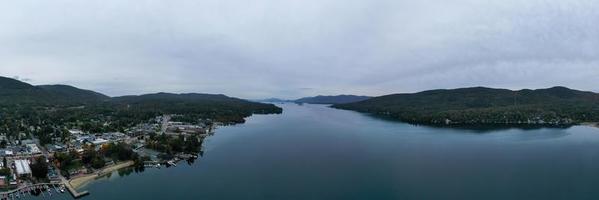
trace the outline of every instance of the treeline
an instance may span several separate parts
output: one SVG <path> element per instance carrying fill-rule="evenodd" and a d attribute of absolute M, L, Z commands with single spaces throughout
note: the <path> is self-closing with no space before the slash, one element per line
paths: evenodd
<path fill-rule="evenodd" d="M 192 136 L 188 136 L 180 135 L 177 137 L 172 137 L 165 135 L 160 135 L 152 134 L 146 142 L 146 148 L 152 149 L 169 155 L 173 155 L 177 153 L 183 153 L 196 154 L 200 152 L 202 147 L 203 139 L 202 137 Z"/>
<path fill-rule="evenodd" d="M 540 124 L 555 125 L 574 124 L 584 122 L 599 122 L 599 95 L 591 92 L 583 92 L 561 87 L 536 90 L 524 90 L 516 91 L 486 88 L 469 88 L 450 90 L 435 90 L 412 94 L 400 94 L 378 97 L 355 103 L 334 105 L 335 108 L 352 110 L 386 116 L 406 122 L 422 124 Z"/>
<path fill-rule="evenodd" d="M 187 121 L 209 120 L 213 122 L 229 123 L 243 123 L 245 118 L 254 114 L 272 114 L 281 113 L 282 109 L 274 105 L 252 102 L 223 95 L 201 94 L 176 94 L 162 93 L 134 96 L 127 96 L 111 98 L 102 94 L 69 86 L 60 85 L 44 86 L 34 86 L 10 78 L 0 77 L 0 133 L 5 133 L 13 139 L 26 139 L 35 136 L 40 138 L 43 143 L 48 143 L 54 138 L 66 138 L 68 135 L 67 128 L 76 128 L 92 133 L 121 131 L 141 123 L 147 122 L 157 116 L 168 114 L 184 115 Z"/>
<path fill-rule="evenodd" d="M 100 169 L 106 166 L 107 162 L 111 162 L 116 163 L 122 161 L 134 161 L 134 167 L 138 169 L 143 168 L 143 162 L 151 159 L 148 157 L 142 157 L 133 151 L 132 147 L 130 145 L 123 143 L 109 143 L 104 145 L 103 145 L 96 150 L 96 146 L 90 145 L 86 146 L 81 154 L 75 151 L 56 153 L 54 157 L 56 164 L 63 173 L 64 174 L 69 174 L 75 170 L 81 169 L 81 167 L 85 167 L 95 169 Z"/>

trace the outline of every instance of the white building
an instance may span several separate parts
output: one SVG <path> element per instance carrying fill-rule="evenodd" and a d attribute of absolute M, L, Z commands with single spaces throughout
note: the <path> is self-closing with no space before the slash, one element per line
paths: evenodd
<path fill-rule="evenodd" d="M 27 148 L 31 154 L 38 154 L 42 153 L 38 146 L 35 144 L 27 144 L 27 146 L 26 144 Z"/>
<path fill-rule="evenodd" d="M 26 160 L 15 160 L 15 166 L 17 173 L 18 176 L 31 176 L 32 174 L 30 166 L 28 161 Z"/>
<path fill-rule="evenodd" d="M 98 146 L 109 143 L 109 141 L 101 138 L 97 138 L 97 139 L 91 142 L 93 144 L 97 146 Z"/>
<path fill-rule="evenodd" d="M 68 130 L 71 135 L 80 135 L 84 134 L 81 130 L 73 129 L 69 130 Z"/>

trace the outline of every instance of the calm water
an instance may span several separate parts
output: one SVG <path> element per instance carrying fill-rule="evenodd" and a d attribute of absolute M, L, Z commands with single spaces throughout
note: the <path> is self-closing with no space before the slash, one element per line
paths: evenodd
<path fill-rule="evenodd" d="M 286 104 L 282 115 L 253 116 L 246 124 L 218 129 L 216 135 L 207 139 L 204 156 L 191 165 L 181 163 L 177 168 L 150 169 L 141 174 L 117 175 L 94 183 L 85 188 L 92 193 L 83 199 L 229 199 L 233 200 L 246 199 L 438 199 L 599 199 L 599 129 L 584 127 L 574 127 L 566 129 L 541 129 L 531 130 L 509 129 L 482 132 L 459 129 L 445 129 L 411 125 L 379 119 L 349 111 L 337 110 L 318 105 L 303 105 Z"/>

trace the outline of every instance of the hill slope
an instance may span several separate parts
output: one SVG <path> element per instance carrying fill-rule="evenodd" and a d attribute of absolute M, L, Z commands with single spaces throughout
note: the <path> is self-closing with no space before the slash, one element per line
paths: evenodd
<path fill-rule="evenodd" d="M 39 85 L 41 86 L 36 86 L 38 87 L 49 92 L 62 97 L 65 98 L 73 99 L 77 99 L 81 101 L 105 101 L 110 99 L 111 98 L 105 95 L 94 91 L 81 89 L 72 86 L 66 85 Z"/>
<path fill-rule="evenodd" d="M 41 89 L 29 84 L 13 79 L 4 77 L 0 77 L 0 104 L 25 103 L 30 103 L 34 102 L 47 100 L 52 98 L 51 94 Z"/>
<path fill-rule="evenodd" d="M 37 118 L 52 119 L 56 121 L 70 121 L 98 119 L 111 119 L 116 122 L 129 125 L 134 122 L 139 122 L 163 114 L 176 114 L 185 115 L 191 120 L 200 119 L 212 119 L 219 122 L 230 123 L 243 122 L 245 117 L 255 114 L 281 113 L 282 109 L 271 104 L 256 103 L 223 95 L 201 94 L 178 94 L 162 93 L 133 96 L 125 96 L 112 98 L 93 91 L 80 89 L 72 86 L 64 85 L 49 85 L 35 86 L 10 78 L 0 77 L 0 104 L 2 108 L 0 114 L 11 113 L 12 118 L 27 118 L 33 121 Z M 82 109 L 74 110 L 68 108 L 85 105 Z"/>
<path fill-rule="evenodd" d="M 396 94 L 378 97 L 360 102 L 345 104 L 337 104 L 332 107 L 387 116 L 404 121 L 414 123 L 448 124 L 573 124 L 582 122 L 599 121 L 599 94 L 574 90 L 563 87 L 556 87 L 545 89 L 510 91 L 512 90 L 477 87 L 475 88 L 467 88 L 447 90 L 434 90 L 411 94 Z"/>
<path fill-rule="evenodd" d="M 339 95 L 335 96 L 323 96 L 307 97 L 296 100 L 294 101 L 298 103 L 320 104 L 340 104 L 357 102 L 366 100 L 370 98 L 372 98 L 367 96 L 345 95 Z"/>

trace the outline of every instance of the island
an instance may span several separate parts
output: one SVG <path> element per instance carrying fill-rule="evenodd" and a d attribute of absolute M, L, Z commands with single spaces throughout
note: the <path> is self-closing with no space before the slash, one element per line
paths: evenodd
<path fill-rule="evenodd" d="M 532 90 L 528 89 L 514 91 L 514 90 L 479 87 L 466 88 L 443 90 L 433 90 L 414 93 L 386 95 L 352 103 L 332 105 L 334 108 L 350 110 L 372 114 L 415 124 L 426 124 L 443 126 L 496 124 L 505 125 L 527 125 L 558 126 L 582 124 L 596 124 L 599 120 L 599 94 L 592 92 L 580 91 L 562 87 Z"/>
<path fill-rule="evenodd" d="M 114 97 L 110 97 L 103 94 L 66 85 L 47 85 L 35 86 L 10 78 L 0 77 L 0 156 L 4 160 L 0 164 L 0 198 L 17 198 L 28 195 L 48 195 L 52 193 L 69 191 L 76 199 L 89 193 L 76 191 L 89 182 L 123 168 L 131 168 L 138 171 L 143 171 L 145 167 L 161 167 L 176 166 L 177 162 L 183 160 L 192 160 L 203 154 L 202 145 L 204 138 L 214 133 L 215 129 L 221 126 L 244 123 L 246 118 L 254 114 L 281 114 L 282 109 L 272 104 L 252 102 L 219 94 L 200 94 L 194 93 L 182 94 L 162 93 Z"/>

